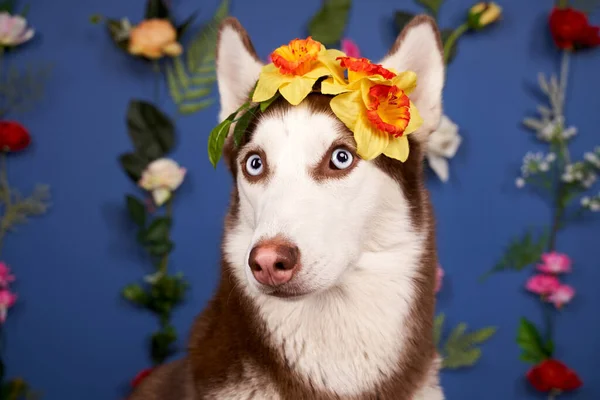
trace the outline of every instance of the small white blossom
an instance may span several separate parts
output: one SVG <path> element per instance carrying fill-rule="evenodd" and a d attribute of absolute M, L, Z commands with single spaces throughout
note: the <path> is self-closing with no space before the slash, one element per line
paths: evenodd
<path fill-rule="evenodd" d="M 554 153 L 548 153 L 546 156 L 546 161 L 550 163 L 554 162 L 556 159 L 556 154 Z"/>
<path fill-rule="evenodd" d="M 520 177 L 515 180 L 515 184 L 517 188 L 522 188 L 524 187 L 526 183 L 524 179 Z"/>
<path fill-rule="evenodd" d="M 595 167 L 599 169 L 600 169 L 600 156 L 597 155 L 597 154 L 589 152 L 588 152 L 584 154 L 584 159 Z"/>
<path fill-rule="evenodd" d="M 581 203 L 582 207 L 589 210 L 593 212 L 599 212 L 600 210 L 600 193 L 596 195 L 591 197 L 586 196 L 581 199 Z"/>
<path fill-rule="evenodd" d="M 570 127 L 568 128 L 563 130 L 561 134 L 561 136 L 562 138 L 567 140 L 571 138 L 577 134 L 577 128 L 575 127 Z"/>
<path fill-rule="evenodd" d="M 548 156 L 544 156 L 541 152 L 532 153 L 534 152 L 528 152 L 523 159 L 523 163 L 521 167 L 521 174 L 523 178 L 527 178 L 528 176 L 536 174 L 540 172 L 545 172 L 549 170 L 551 160 L 548 162 Z M 549 157 L 552 160 L 555 155 Z"/>

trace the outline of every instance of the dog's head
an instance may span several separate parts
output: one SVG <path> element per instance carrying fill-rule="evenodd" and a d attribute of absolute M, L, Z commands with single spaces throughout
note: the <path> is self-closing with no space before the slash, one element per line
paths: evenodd
<path fill-rule="evenodd" d="M 418 237 L 429 227 L 429 205 L 423 183 L 423 147 L 429 133 L 438 126 L 441 114 L 441 97 L 444 79 L 444 69 L 439 34 L 433 20 L 425 15 L 415 18 L 403 31 L 388 54 L 379 64 L 400 71 L 410 70 L 416 72 L 418 78 L 417 89 L 409 96 L 419 110 L 424 122 L 418 131 L 410 135 L 410 156 L 404 163 L 382 155 L 368 162 L 357 155 L 353 134 L 333 114 L 329 105 L 330 97 L 318 93 L 310 94 L 299 106 L 292 106 L 280 98 L 251 123 L 240 146 L 234 146 L 230 133 L 225 145 L 225 158 L 236 182 L 224 243 L 225 257 L 239 281 L 250 293 L 292 298 L 325 291 L 344 284 L 345 277 L 361 267 L 361 260 L 367 254 L 389 251 L 413 251 Z M 221 103 L 221 121 L 247 101 L 249 93 L 257 81 L 263 65 L 256 53 L 246 32 L 235 18 L 227 18 L 220 27 L 217 54 L 217 74 Z"/>

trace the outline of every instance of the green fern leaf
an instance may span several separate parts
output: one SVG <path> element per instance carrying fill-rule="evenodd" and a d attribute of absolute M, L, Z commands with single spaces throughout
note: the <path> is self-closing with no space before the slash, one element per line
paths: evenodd
<path fill-rule="evenodd" d="M 199 111 L 212 104 L 213 100 L 209 98 L 213 90 L 213 85 L 216 80 L 215 73 L 215 61 L 218 26 L 228 14 L 229 6 L 229 0 L 223 0 L 212 19 L 202 27 L 186 48 L 185 54 L 174 59 L 173 64 L 167 67 L 166 72 L 170 95 L 177 106 L 180 114 L 188 115 Z"/>
<path fill-rule="evenodd" d="M 195 113 L 204 109 L 208 107 L 214 103 L 214 99 L 206 99 L 193 103 L 189 103 L 183 104 L 179 106 L 179 112 L 182 114 L 187 115 Z"/>
<path fill-rule="evenodd" d="M 192 85 L 207 85 L 215 82 L 217 77 L 213 76 L 195 76 L 197 77 L 192 77 L 190 80 Z"/>
<path fill-rule="evenodd" d="M 167 85 L 171 96 L 176 105 L 180 105 L 183 100 L 179 87 L 178 81 L 175 75 L 174 68 L 170 65 L 166 65 L 166 71 Z"/>
<path fill-rule="evenodd" d="M 438 351 L 443 358 L 442 367 L 449 369 L 455 369 L 473 366 L 479 359 L 482 353 L 481 349 L 477 346 L 490 338 L 496 331 L 496 327 L 487 327 L 471 332 L 467 333 L 467 323 L 459 323 L 451 332 L 443 346 L 440 345 L 441 341 L 441 337 L 445 316 L 441 313 L 435 318 L 434 325 L 434 338 Z"/>
<path fill-rule="evenodd" d="M 187 88 L 190 84 L 188 76 L 186 73 L 184 65 L 181 59 L 182 58 L 177 57 L 176 59 L 175 57 L 173 64 L 175 73 L 178 80 L 182 88 Z"/>
<path fill-rule="evenodd" d="M 195 100 L 205 97 L 211 93 L 211 88 L 190 88 L 185 92 L 184 96 L 184 100 L 188 101 Z"/>

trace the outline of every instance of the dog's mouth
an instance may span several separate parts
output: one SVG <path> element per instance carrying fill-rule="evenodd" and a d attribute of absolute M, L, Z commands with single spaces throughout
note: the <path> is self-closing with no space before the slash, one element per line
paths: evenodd
<path fill-rule="evenodd" d="M 275 287 L 271 287 L 260 285 L 258 288 L 261 293 L 266 295 L 282 299 L 296 300 L 312 294 L 317 291 L 306 288 L 301 287 L 291 282 L 290 283 Z"/>

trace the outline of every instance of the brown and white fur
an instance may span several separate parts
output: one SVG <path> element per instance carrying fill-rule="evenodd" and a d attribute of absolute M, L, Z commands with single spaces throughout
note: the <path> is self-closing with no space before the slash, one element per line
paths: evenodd
<path fill-rule="evenodd" d="M 417 72 L 418 86 L 411 96 L 426 123 L 410 137 L 410 157 L 404 163 L 381 156 L 372 161 L 359 160 L 352 135 L 330 111 L 327 96 L 312 93 L 300 106 L 292 107 L 280 99 L 250 125 L 242 145 L 237 149 L 228 137 L 224 157 L 235 181 L 223 237 L 221 280 L 214 298 L 193 325 L 187 356 L 153 372 L 134 393 L 132 400 L 219 399 L 245 400 L 356 399 L 442 400 L 444 396 L 438 382 L 439 365 L 432 338 L 435 270 L 437 262 L 432 211 L 424 184 L 423 163 L 425 141 L 440 119 L 444 70 L 439 34 L 431 17 L 418 16 L 403 31 L 381 64 L 399 71 L 410 70 Z M 244 103 L 257 79 L 262 65 L 245 30 L 235 18 L 227 18 L 219 29 L 217 73 L 221 104 L 220 121 Z M 259 283 L 249 267 L 249 253 L 256 244 L 278 240 L 298 246 L 299 263 L 290 282 L 275 290 Z M 332 151 L 341 147 L 353 154 L 352 166 L 342 170 L 331 167 Z M 260 154 L 264 171 L 257 177 L 246 172 L 247 155 Z"/>

